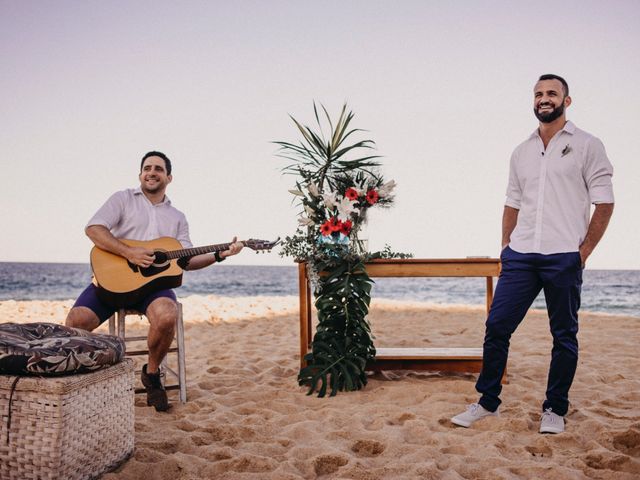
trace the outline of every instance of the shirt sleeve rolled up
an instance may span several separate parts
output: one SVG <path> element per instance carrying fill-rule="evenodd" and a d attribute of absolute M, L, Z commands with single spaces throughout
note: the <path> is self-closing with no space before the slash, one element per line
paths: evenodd
<path fill-rule="evenodd" d="M 614 198 L 612 182 L 613 167 L 608 158 L 603 143 L 598 139 L 593 137 L 587 146 L 586 159 L 583 170 L 584 179 L 588 189 L 590 202 L 593 204 L 608 203 L 614 203 Z"/>
<path fill-rule="evenodd" d="M 522 195 L 522 190 L 516 174 L 515 163 L 517 159 L 517 151 L 514 151 L 511 157 L 510 163 L 508 184 L 507 188 L 505 205 L 519 210 L 521 205 Z"/>

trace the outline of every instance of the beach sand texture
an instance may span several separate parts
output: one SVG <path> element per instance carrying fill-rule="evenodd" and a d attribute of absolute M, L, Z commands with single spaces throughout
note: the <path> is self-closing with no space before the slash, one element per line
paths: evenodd
<path fill-rule="evenodd" d="M 509 384 L 503 388 L 501 416 L 484 420 L 468 429 L 453 426 L 448 419 L 476 400 L 475 375 L 444 375 L 426 372 L 387 372 L 372 376 L 364 391 L 341 393 L 332 398 L 308 397 L 296 381 L 299 363 L 297 297 L 249 298 L 224 298 L 212 296 L 182 297 L 185 315 L 188 385 L 188 403 L 179 405 L 176 392 L 169 393 L 174 406 L 170 413 L 157 413 L 146 404 L 144 395 L 136 395 L 136 454 L 116 471 L 103 476 L 104 480 L 127 479 L 335 479 L 640 479 L 640 322 L 638 318 L 581 313 L 580 336 L 581 359 L 572 389 L 566 434 L 544 435 L 537 433 L 551 348 L 547 317 L 543 312 L 531 312 L 512 338 L 509 368 Z M 413 303 L 374 300 L 370 316 L 378 346 L 481 346 L 483 337 L 484 309 L 480 307 L 446 307 Z M 27 302 L 5 301 L 0 303 L 2 322 L 63 321 L 72 302 Z M 147 321 L 129 317 L 129 331 L 144 333 Z"/>

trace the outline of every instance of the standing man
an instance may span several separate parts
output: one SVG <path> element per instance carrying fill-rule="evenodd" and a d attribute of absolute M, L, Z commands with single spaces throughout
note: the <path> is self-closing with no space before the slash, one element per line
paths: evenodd
<path fill-rule="evenodd" d="M 583 269 L 586 261 L 604 234 L 612 214 L 614 201 L 611 179 L 613 170 L 600 140 L 578 128 L 565 118 L 565 110 L 572 103 L 567 82 L 557 75 L 547 74 L 540 77 L 534 88 L 534 112 L 540 127 L 513 151 L 502 224 L 501 272 L 487 322 L 483 351 L 483 367 L 475 388 L 481 395 L 479 402 L 451 419 L 454 424 L 465 427 L 485 417 L 498 415 L 502 377 L 506 367 L 510 338 L 540 291 L 544 290 L 553 342 L 545 401 L 542 406 L 540 433 L 560 433 L 564 431 L 564 419 L 569 403 L 568 394 L 576 371 L 578 356 L 578 316 Z M 590 204 L 596 205 L 590 219 Z"/>
<path fill-rule="evenodd" d="M 172 168 L 170 159 L 161 152 L 153 151 L 143 155 L 140 166 L 140 187 L 115 192 L 88 222 L 85 232 L 95 245 L 102 249 L 123 257 L 133 264 L 145 268 L 154 262 L 154 251 L 143 247 L 129 246 L 118 239 L 125 239 L 146 241 L 166 236 L 176 238 L 184 248 L 191 248 L 188 223 L 184 214 L 172 206 L 164 191 L 172 180 Z M 147 404 L 159 411 L 167 411 L 170 407 L 165 390 L 160 380 L 159 366 L 167 353 L 173 339 L 178 313 L 175 293 L 170 289 L 155 291 L 139 303 L 130 307 L 145 314 L 150 324 L 148 335 L 149 358 L 142 370 L 141 380 L 147 391 Z M 117 308 L 106 304 L 98 298 L 96 285 L 90 284 L 81 294 L 67 316 L 65 325 L 92 331 L 113 314 Z M 234 237 L 228 250 L 210 255 L 206 254 L 178 260 L 178 264 L 185 270 L 196 270 L 223 261 L 226 257 L 238 254 L 244 245 Z"/>

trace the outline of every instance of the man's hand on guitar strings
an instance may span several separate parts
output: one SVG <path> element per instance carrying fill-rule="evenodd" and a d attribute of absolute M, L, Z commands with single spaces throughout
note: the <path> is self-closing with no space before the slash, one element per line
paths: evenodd
<path fill-rule="evenodd" d="M 143 247 L 131 246 L 128 250 L 126 257 L 131 263 L 137 265 L 141 267 L 146 268 L 153 264 L 155 258 L 154 251 Z"/>

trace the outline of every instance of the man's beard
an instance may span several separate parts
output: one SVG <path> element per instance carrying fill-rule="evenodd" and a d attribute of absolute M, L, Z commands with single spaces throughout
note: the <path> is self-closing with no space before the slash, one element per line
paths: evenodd
<path fill-rule="evenodd" d="M 563 115 L 565 107 L 564 102 L 560 104 L 561 105 L 548 112 L 539 113 L 538 108 L 534 108 L 534 113 L 538 120 L 543 123 L 550 123 L 558 118 Z"/>

